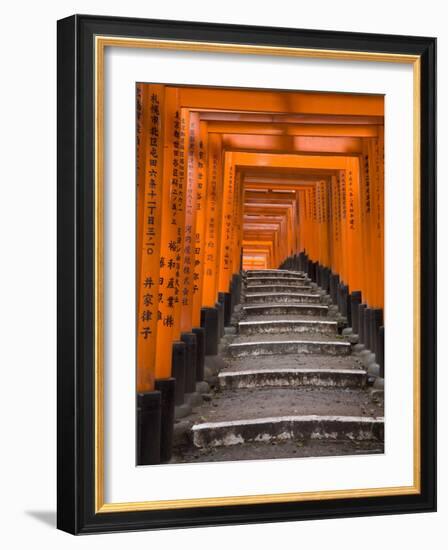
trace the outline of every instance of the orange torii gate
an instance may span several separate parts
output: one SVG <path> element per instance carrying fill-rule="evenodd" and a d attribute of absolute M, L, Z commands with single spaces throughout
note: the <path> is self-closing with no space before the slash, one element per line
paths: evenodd
<path fill-rule="evenodd" d="M 313 215 L 310 223 L 317 222 L 317 226 L 309 232 L 313 237 L 312 241 L 307 243 L 315 259 L 324 265 L 333 265 L 330 256 L 331 250 L 335 248 L 334 244 L 328 242 L 329 226 L 328 227 L 329 219 L 328 190 L 325 182 L 319 182 L 312 193 L 311 202 L 314 202 Z M 353 228 L 355 218 L 361 219 L 359 213 L 356 212 L 360 194 L 359 185 L 359 164 L 356 157 L 346 159 L 345 156 L 342 160 L 343 164 L 351 163 L 351 167 L 347 170 L 347 176 L 350 183 L 349 204 L 349 210 L 351 214 L 351 227 Z M 368 277 L 367 272 L 371 266 L 364 267 L 364 271 L 360 270 L 359 265 L 352 260 L 349 267 L 345 262 L 346 267 L 341 275 L 352 288 L 364 288 L 365 293 L 369 296 L 368 285 Z M 348 246 L 350 250 L 358 250 L 360 256 L 361 241 L 359 232 L 350 233 L 348 235 Z M 342 159 L 337 159 L 336 163 L 329 165 L 328 162 L 323 162 L 324 168 L 338 168 L 338 162 Z M 301 215 L 306 221 L 306 215 Z M 365 231 L 364 225 L 361 231 Z M 354 254 L 350 254 L 352 259 Z"/>
<path fill-rule="evenodd" d="M 233 151 L 256 150 L 267 153 L 284 152 L 314 153 L 349 154 L 359 154 L 362 150 L 362 138 L 342 137 L 302 136 L 272 136 L 268 135 L 224 134 L 222 136 L 224 148 L 228 151 Z"/>
<path fill-rule="evenodd" d="M 247 224 L 245 231 L 245 237 L 243 243 L 243 263 L 244 261 L 244 254 L 247 249 L 249 243 L 253 243 L 257 240 L 265 242 L 268 241 L 272 243 L 271 262 L 273 267 L 277 266 L 282 261 L 281 258 L 286 258 L 282 254 L 279 244 L 281 241 L 281 232 L 279 229 L 279 225 L 269 224 Z"/>
<path fill-rule="evenodd" d="M 280 92 L 269 90 L 251 90 L 225 88 L 179 87 L 181 105 L 190 109 L 205 110 L 260 112 L 274 114 L 294 113 L 322 115 L 371 116 L 383 117 L 384 113 L 383 96 L 360 94 L 336 94 L 329 92 L 305 92 L 286 91 Z"/>
<path fill-rule="evenodd" d="M 154 367 L 156 347 L 159 274 L 159 258 L 162 221 L 161 212 L 163 185 L 162 175 L 164 126 L 163 120 L 165 89 L 162 85 L 137 86 L 137 179 L 137 278 L 137 293 L 138 307 L 137 330 L 137 391 L 142 393 L 154 390 L 155 378 L 155 371 Z"/>
<path fill-rule="evenodd" d="M 288 146 L 282 138 L 278 138 L 282 141 L 267 140 L 265 136 L 255 135 L 257 139 L 249 141 L 248 137 L 240 135 L 252 133 L 263 134 L 264 132 L 259 123 L 257 128 L 248 128 L 248 122 L 222 123 L 210 122 L 212 131 L 220 130 L 226 132 L 223 138 L 225 144 L 228 144 L 229 148 L 243 148 L 247 149 L 250 145 L 252 149 L 287 149 Z M 350 152 L 355 152 L 359 153 L 361 147 L 362 151 L 367 147 L 378 147 L 378 137 L 381 139 L 382 131 L 382 124 L 377 124 L 378 120 L 375 120 L 375 126 L 346 126 L 342 128 L 340 132 L 333 132 L 337 135 L 351 136 L 355 135 L 359 137 L 377 138 L 374 140 L 361 140 L 345 142 L 335 139 L 326 140 L 319 145 L 315 142 L 308 142 L 311 146 L 307 147 L 307 141 L 302 140 L 301 147 L 304 149 L 328 150 Z M 364 267 L 363 280 L 365 291 L 365 295 L 369 297 L 369 303 L 376 303 L 381 304 L 383 300 L 376 302 L 373 296 L 374 291 L 366 290 L 371 287 L 382 290 L 382 269 L 372 271 L 381 284 L 370 284 L 368 274 L 371 266 Z M 324 181 L 319 186 L 316 195 L 318 198 L 317 210 L 322 214 L 319 225 L 319 232 L 322 233 L 321 223 L 326 221 L 325 216 L 332 214 L 333 210 L 328 211 L 328 205 L 322 202 Z M 301 128 L 296 125 L 292 127 L 288 128 L 288 134 L 297 135 L 302 135 Z M 265 125 L 265 128 L 269 128 L 268 133 L 275 134 L 284 133 L 284 125 L 273 129 Z M 377 235 L 381 234 L 380 228 L 381 226 L 381 217 L 377 209 Z M 321 128 L 311 130 L 307 128 L 308 133 L 312 135 L 321 135 Z M 363 226 L 362 231 L 366 234 L 371 236 L 373 232 L 369 228 L 369 224 Z M 328 250 L 328 246 L 322 246 L 322 238 L 318 239 L 319 247 L 321 249 Z M 367 202 L 366 210 L 369 211 L 368 203 L 370 202 L 367 186 L 366 200 Z M 375 254 L 372 255 L 368 254 L 363 256 L 365 262 L 366 258 L 376 258 Z M 333 267 L 336 262 L 338 256 L 334 253 Z M 336 250 L 336 244 L 332 242 L 330 244 L 333 250 Z M 323 232 L 324 236 L 328 235 L 328 227 Z M 325 128 L 325 132 L 332 133 L 330 128 Z M 381 250 L 381 245 L 377 241 L 376 245 Z M 347 280 L 354 278 L 347 274 Z M 334 207 L 334 199 L 332 202 L 332 208 L 338 209 Z M 331 239 L 334 233 L 330 233 Z M 322 254 L 320 249 L 318 256 Z M 290 143 L 289 148 L 293 148 Z M 378 159 L 375 164 L 378 165 Z M 366 240 L 368 246 L 369 240 Z M 341 262 L 342 267 L 345 264 Z M 329 191 L 325 190 L 325 194 Z"/>
<path fill-rule="evenodd" d="M 338 132 L 331 132 L 331 126 L 323 131 L 334 135 L 332 137 L 304 138 L 298 130 L 290 134 L 300 136 L 287 143 L 282 142 L 283 137 L 274 139 L 280 139 L 276 146 L 274 141 L 266 143 L 266 136 L 251 136 L 252 144 L 239 135 L 240 143 L 234 143 L 230 141 L 235 139 L 235 135 L 229 137 L 225 134 L 224 139 L 230 139 L 229 143 L 224 142 L 225 146 L 240 148 L 250 145 L 255 148 L 266 147 L 274 147 L 278 149 L 311 150 L 320 150 L 356 153 L 361 149 L 361 141 L 358 137 L 353 139 L 352 134 L 358 135 L 375 135 L 378 129 L 373 124 L 371 128 L 358 127 L 357 131 L 350 132 L 351 126 L 347 125 Z M 247 109 L 253 112 L 253 107 L 256 103 L 258 109 L 284 110 L 276 93 L 262 92 L 255 92 L 249 106 L 246 96 L 238 90 L 224 91 L 225 99 L 222 90 L 213 90 L 212 94 L 208 94 L 205 103 L 203 92 L 200 88 L 185 88 L 183 92 L 183 101 L 189 105 L 196 107 L 200 102 L 202 108 L 217 108 L 214 102 L 218 102 L 220 108 L 237 109 Z M 342 104 L 337 107 L 339 113 L 343 112 L 350 115 L 367 115 L 369 119 L 375 117 L 374 123 L 376 124 L 381 121 L 382 105 L 378 98 L 373 96 L 365 97 L 358 96 L 356 100 L 356 106 L 345 98 L 341 98 Z M 316 104 L 320 105 L 320 112 L 333 112 L 334 100 L 330 106 L 327 102 L 331 94 L 313 94 L 293 93 L 288 95 L 288 102 L 302 103 L 299 110 L 309 112 L 316 112 Z M 226 256 L 221 258 L 221 263 L 227 272 L 232 264 Z M 220 288 L 224 289 L 228 280 L 228 276 L 223 275 L 220 280 Z M 220 245 L 222 254 L 222 246 L 228 252 L 228 242 Z M 215 113 L 208 113 L 207 119 L 211 120 Z M 229 122 L 227 127 L 223 128 L 226 132 L 230 131 Z M 339 136 L 349 136 L 341 141 Z M 262 141 L 258 144 L 253 141 L 258 139 Z M 244 114 L 237 117 L 241 120 Z M 239 130 L 244 123 L 240 123 Z M 221 119 L 224 114 L 220 113 Z M 369 121 L 364 119 L 364 123 Z"/>
<path fill-rule="evenodd" d="M 375 177 L 375 189 L 370 191 L 367 185 L 359 186 L 360 174 L 359 157 L 350 161 L 351 166 L 342 176 L 342 183 L 345 189 L 346 177 L 350 182 L 350 192 L 347 196 L 346 191 L 336 191 L 335 186 L 338 182 L 333 180 L 332 186 L 334 190 L 331 205 L 332 210 L 329 211 L 328 196 L 331 191 L 323 180 L 313 191 L 306 194 L 301 193 L 303 200 L 299 200 L 300 218 L 304 223 L 299 224 L 300 230 L 304 228 L 304 248 L 310 251 L 314 260 L 330 267 L 353 288 L 359 288 L 374 307 L 382 307 L 382 295 L 377 293 L 382 291 L 382 266 L 377 264 L 376 257 L 382 257 L 382 215 L 381 193 L 378 193 L 380 177 Z M 349 252 L 354 247 L 369 246 L 369 241 L 365 239 L 366 234 L 372 240 L 372 234 L 376 234 L 376 242 L 371 245 L 376 253 L 359 255 L 363 257 L 365 265 L 360 273 L 355 262 L 349 267 L 346 257 L 354 255 Z M 351 214 L 350 223 L 351 231 L 347 234 L 343 226 L 343 234 L 336 216 L 343 212 L 347 212 L 347 205 L 336 204 L 343 196 L 345 201 L 349 200 L 348 209 Z M 373 224 L 373 216 L 367 217 L 373 206 L 376 210 L 376 233 L 372 232 Z M 380 146 L 369 140 L 364 147 L 378 150 Z M 363 211 L 358 211 L 360 207 L 361 193 L 366 204 Z M 356 218 L 360 227 L 359 231 L 353 231 Z M 378 160 L 370 160 L 370 165 L 379 166 Z M 363 245 L 360 244 L 360 232 L 364 234 Z M 347 241 L 343 247 L 340 246 L 342 236 Z M 331 219 L 333 231 L 329 231 L 328 223 Z M 330 234 L 330 243 L 324 242 Z M 312 207 L 305 208 L 307 201 Z M 375 194 L 375 205 L 371 193 Z M 270 183 L 269 189 L 276 188 Z M 301 187 L 295 187 L 299 192 Z"/>
<path fill-rule="evenodd" d="M 292 222 L 298 220 L 293 220 L 292 209 L 291 205 L 276 205 L 272 208 L 266 208 L 265 204 L 249 203 L 245 202 L 245 208 L 246 214 L 244 218 L 243 246 L 250 237 L 250 229 L 260 227 L 274 227 L 278 237 L 279 244 L 278 249 L 278 253 L 275 258 L 281 261 L 293 253 L 296 248 L 293 242 L 293 233 Z"/>
<path fill-rule="evenodd" d="M 238 135 L 297 136 L 337 137 L 364 138 L 373 138 L 378 137 L 382 127 L 382 123 L 378 125 L 378 117 L 372 117 L 372 122 L 363 124 L 355 123 L 359 117 L 353 117 L 352 124 L 326 124 L 295 122 L 296 123 L 286 122 L 268 123 L 264 122 L 234 121 L 215 121 L 212 117 L 213 113 L 205 112 L 201 112 L 201 119 L 208 121 L 208 129 L 210 133 L 216 133 L 221 135 L 225 138 L 234 134 Z M 253 119 L 253 114 L 248 116 Z"/>
<path fill-rule="evenodd" d="M 273 154 L 237 153 L 232 153 L 233 156 L 240 169 L 253 166 L 266 166 L 270 168 L 280 167 L 293 169 L 308 168 L 322 168 L 333 169 L 345 166 L 345 158 L 337 156 L 319 156 L 319 157 L 300 155 Z"/>
<path fill-rule="evenodd" d="M 308 92 L 288 92 L 218 89 L 139 84 L 137 88 L 137 371 L 137 389 L 140 394 L 161 392 L 164 402 L 172 391 L 171 376 L 174 372 L 177 380 L 183 368 L 183 381 L 177 385 L 176 404 L 183 404 L 185 392 L 193 392 L 201 369 L 192 370 L 201 337 L 199 325 L 207 325 L 208 313 L 222 314 L 221 299 L 226 300 L 241 266 L 241 252 L 244 248 L 244 267 L 261 265 L 275 267 L 293 254 L 306 251 L 310 260 L 331 270 L 352 290 L 360 290 L 369 307 L 383 308 L 383 258 L 384 238 L 383 101 L 382 97 Z M 164 412 L 163 433 L 169 431 L 169 420 Z M 263 189 L 264 201 L 255 196 Z M 248 218 L 247 214 L 257 214 L 257 220 Z"/>

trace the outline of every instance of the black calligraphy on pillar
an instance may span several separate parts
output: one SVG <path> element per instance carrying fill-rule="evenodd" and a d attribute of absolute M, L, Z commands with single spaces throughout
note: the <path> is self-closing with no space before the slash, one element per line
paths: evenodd
<path fill-rule="evenodd" d="M 198 170 L 197 177 L 196 200 L 196 204 L 197 216 L 203 216 L 204 207 L 203 203 L 205 199 L 204 192 L 204 173 L 206 162 L 203 140 L 199 140 L 198 147 Z M 197 230 L 195 234 L 194 264 L 193 281 L 194 281 L 193 288 L 193 293 L 197 293 L 199 289 L 198 283 L 201 279 L 202 261 L 201 251 L 202 245 L 202 236 Z"/>
<path fill-rule="evenodd" d="M 321 214 L 321 219 L 324 224 L 328 221 L 328 209 L 327 198 L 328 198 L 326 182 L 322 180 L 321 185 L 321 201 L 322 205 Z"/>
<path fill-rule="evenodd" d="M 349 209 L 349 229 L 354 230 L 355 228 L 355 198 L 353 184 L 353 175 L 351 169 L 348 172 L 348 187 Z"/>
<path fill-rule="evenodd" d="M 375 177 L 376 181 L 375 190 L 376 212 L 376 221 L 375 225 L 378 240 L 382 238 L 382 191 L 383 181 L 382 177 L 381 166 L 380 161 L 379 140 L 375 138 L 374 142 L 374 146 L 375 170 Z M 384 156 L 383 161 L 384 163 Z"/>
<path fill-rule="evenodd" d="M 345 220 L 347 219 L 347 211 L 346 182 L 345 171 L 341 171 L 340 174 L 340 182 L 341 200 L 340 205 L 341 203 L 342 211 L 342 219 Z"/>
<path fill-rule="evenodd" d="M 141 158 L 142 152 L 141 150 L 142 144 L 142 91 L 141 86 L 137 86 L 136 91 L 136 135 L 137 157 L 137 191 L 139 187 L 139 178 L 141 170 Z"/>
<path fill-rule="evenodd" d="M 227 204 L 226 213 L 224 221 L 225 243 L 224 249 L 223 264 L 223 270 L 229 270 L 230 266 L 230 249 L 232 229 L 232 214 L 234 186 L 234 180 L 233 167 L 234 166 L 230 165 L 228 177 L 228 185 Z"/>
<path fill-rule="evenodd" d="M 185 197 L 185 214 L 186 220 L 184 238 L 184 254 L 182 280 L 182 305 L 186 306 L 189 305 L 189 296 L 192 268 L 192 260 L 194 248 L 193 216 L 194 204 L 194 182 L 195 140 L 195 124 L 193 120 L 190 120 L 188 136 L 187 167 L 187 183 Z M 185 125 L 183 131 L 185 137 Z"/>
<path fill-rule="evenodd" d="M 214 153 L 212 158 L 211 179 L 209 183 L 210 188 L 209 191 L 209 208 L 207 230 L 207 241 L 205 244 L 206 259 L 205 257 L 207 267 L 205 273 L 207 277 L 214 277 L 214 270 L 216 250 L 216 218 L 217 196 L 217 182 L 218 160 L 217 153 Z"/>
<path fill-rule="evenodd" d="M 153 313 L 158 304 L 157 286 L 151 274 L 151 268 L 154 264 L 154 259 L 149 260 L 155 254 L 158 192 L 157 184 L 159 175 L 159 151 L 160 103 L 158 93 L 152 93 L 150 98 L 149 121 L 149 133 L 146 144 L 147 148 L 147 161 L 145 165 L 146 176 L 148 184 L 145 190 L 143 227 L 144 227 L 143 252 L 147 259 L 141 260 L 145 268 L 141 281 L 142 309 L 140 315 L 140 337 L 147 341 L 153 332 L 149 323 L 153 320 Z"/>
<path fill-rule="evenodd" d="M 176 112 L 175 123 L 174 136 L 176 140 L 177 147 L 174 158 L 177 158 L 176 168 L 177 180 L 176 214 L 179 216 L 183 213 L 185 196 L 184 195 L 185 159 L 185 134 L 186 126 L 185 117 L 180 116 L 179 112 Z M 181 300 L 181 264 L 184 234 L 183 225 L 176 217 L 177 232 L 175 256 L 175 267 L 174 276 L 175 280 L 174 297 L 174 303 L 179 303 Z"/>
<path fill-rule="evenodd" d="M 370 178 L 369 161 L 369 157 L 366 153 L 364 156 L 364 163 L 365 185 L 365 210 L 366 214 L 370 214 L 371 210 L 371 185 Z"/>
<path fill-rule="evenodd" d="M 333 207 L 334 217 L 335 225 L 334 223 L 335 231 L 335 241 L 339 241 L 340 235 L 341 212 L 340 203 L 340 180 L 339 176 L 333 179 L 333 186 L 334 192 L 332 196 L 334 202 Z"/>

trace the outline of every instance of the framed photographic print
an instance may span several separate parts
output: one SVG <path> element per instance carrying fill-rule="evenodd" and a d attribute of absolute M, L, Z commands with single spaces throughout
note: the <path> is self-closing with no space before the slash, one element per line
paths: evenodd
<path fill-rule="evenodd" d="M 436 39 L 431 38 L 74 15 L 58 22 L 58 527 L 73 534 L 431 511 L 436 507 L 436 426 L 435 69 Z"/>

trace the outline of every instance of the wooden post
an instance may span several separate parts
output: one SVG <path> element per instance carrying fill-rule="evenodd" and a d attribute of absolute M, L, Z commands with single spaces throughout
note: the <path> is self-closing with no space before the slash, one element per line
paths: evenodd
<path fill-rule="evenodd" d="M 214 307 L 217 298 L 218 286 L 218 260 L 220 239 L 221 219 L 222 191 L 221 162 L 221 137 L 215 134 L 209 135 L 208 154 L 208 170 L 207 179 L 208 183 L 207 204 L 206 211 L 207 215 L 205 233 L 205 251 L 202 299 L 203 306 L 208 307 Z"/>
<path fill-rule="evenodd" d="M 174 317 L 174 313 L 176 297 L 176 256 L 178 252 L 177 238 L 178 234 L 178 222 L 177 199 L 179 191 L 179 153 L 180 115 L 178 101 L 178 93 L 176 88 L 166 87 L 165 92 L 165 107 L 164 164 L 162 203 L 161 207 L 162 213 L 160 255 L 158 322 L 157 332 L 156 365 L 156 379 L 162 379 L 171 376 L 172 368 L 172 352 Z"/>
<path fill-rule="evenodd" d="M 138 191 L 138 200 L 143 201 L 143 208 L 137 208 L 137 214 L 144 217 L 137 222 L 137 229 L 141 232 L 136 241 L 140 247 L 137 251 L 139 271 L 137 297 L 137 392 L 146 392 L 154 390 L 155 372 L 155 360 L 158 306 L 159 264 L 161 224 L 162 181 L 163 163 L 163 137 L 164 87 L 160 85 L 142 85 L 142 101 L 141 124 L 142 132 L 147 134 L 146 139 L 145 149 L 138 153 L 139 173 L 144 172 L 143 188 Z"/>
<path fill-rule="evenodd" d="M 196 238 L 197 187 L 198 183 L 198 178 L 199 130 L 199 117 L 198 113 L 190 113 L 188 118 L 185 153 L 186 157 L 185 216 L 185 221 L 183 259 L 183 267 L 181 275 L 181 286 L 182 290 L 181 305 L 181 332 L 191 331 L 192 327 L 194 283 L 194 273 Z"/>
<path fill-rule="evenodd" d="M 205 256 L 206 236 L 207 209 L 208 189 L 207 171 L 208 159 L 208 131 L 206 122 L 201 122 L 200 125 L 198 152 L 197 190 L 196 205 L 195 245 L 193 284 L 193 300 L 192 327 L 199 327 L 201 320 L 201 308 L 203 304 L 204 261 Z"/>
<path fill-rule="evenodd" d="M 224 157 L 223 186 L 223 203 L 221 217 L 221 239 L 219 257 L 219 282 L 218 291 L 224 292 L 228 291 L 231 274 L 231 254 L 233 230 L 233 224 L 235 185 L 235 168 L 233 161 L 232 153 L 226 153 Z"/>

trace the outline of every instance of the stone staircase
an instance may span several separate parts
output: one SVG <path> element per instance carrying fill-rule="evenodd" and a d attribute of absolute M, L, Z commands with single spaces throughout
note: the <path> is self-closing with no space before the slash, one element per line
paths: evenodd
<path fill-rule="evenodd" d="M 233 318 L 233 327 L 227 329 L 220 346 L 220 358 L 208 372 L 208 378 L 214 389 L 179 429 L 184 434 L 173 462 L 247 459 L 298 456 L 315 456 L 383 452 L 384 426 L 382 397 L 372 393 L 367 386 L 367 374 L 360 361 L 352 352 L 352 344 L 340 334 L 343 328 L 331 309 L 331 299 L 301 272 L 284 270 L 248 271 L 244 279 L 241 306 L 237 308 Z M 271 448 L 276 445 L 276 454 Z"/>

